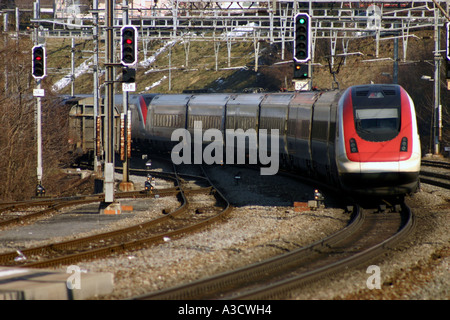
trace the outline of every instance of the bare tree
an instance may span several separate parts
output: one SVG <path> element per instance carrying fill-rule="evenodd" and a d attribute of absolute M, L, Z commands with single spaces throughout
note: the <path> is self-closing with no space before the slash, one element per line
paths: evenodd
<path fill-rule="evenodd" d="M 31 51 L 32 45 L 29 40 L 11 40 L 4 34 L 3 46 L 0 50 L 0 70 L 5 70 L 0 75 L 0 179 L 0 200 L 15 200 L 28 198 L 34 195 L 37 181 L 36 169 L 37 165 L 36 120 L 36 100 L 32 95 L 35 82 L 31 75 Z M 57 185 L 55 178 L 60 176 L 58 168 L 67 163 L 67 118 L 68 112 L 60 103 L 58 97 L 52 96 L 50 87 L 46 84 L 45 78 L 42 85 L 47 95 L 42 102 L 43 161 L 44 171 L 43 181 L 45 185 Z"/>

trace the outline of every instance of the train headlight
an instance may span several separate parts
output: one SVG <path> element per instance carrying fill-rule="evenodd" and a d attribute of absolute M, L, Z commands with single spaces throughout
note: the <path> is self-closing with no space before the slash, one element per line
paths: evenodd
<path fill-rule="evenodd" d="M 358 151 L 356 140 L 353 138 L 351 138 L 349 142 L 350 142 L 350 149 L 352 153 L 357 153 Z"/>
<path fill-rule="evenodd" d="M 401 141 L 400 152 L 407 152 L 408 150 L 408 139 L 405 137 L 403 137 Z"/>

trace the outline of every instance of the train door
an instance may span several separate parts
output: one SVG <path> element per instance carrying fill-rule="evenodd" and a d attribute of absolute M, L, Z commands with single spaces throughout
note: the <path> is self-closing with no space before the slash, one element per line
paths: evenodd
<path fill-rule="evenodd" d="M 230 161 L 229 157 L 234 156 L 234 163 L 242 164 L 243 162 L 251 164 L 257 164 L 258 156 L 258 133 L 260 104 L 266 94 L 239 94 L 234 96 L 228 101 L 226 109 L 226 131 L 225 138 L 227 157 L 226 162 Z M 247 161 L 243 159 L 248 158 Z"/>
<path fill-rule="evenodd" d="M 336 121 L 336 91 L 332 91 L 328 92 L 324 92 L 314 104 L 311 140 L 311 153 L 314 172 L 320 177 L 326 178 L 327 181 L 331 181 L 333 173 L 332 163 L 334 162 L 334 141 L 331 141 L 335 135 Z"/>
<path fill-rule="evenodd" d="M 223 160 L 224 136 L 224 122 L 227 102 L 230 98 L 230 94 L 198 94 L 192 96 L 188 103 L 187 120 L 187 128 L 191 135 L 194 144 L 194 148 L 201 148 L 196 144 L 200 143 L 202 144 L 201 151 L 208 145 L 212 146 L 207 150 L 214 150 L 214 158 Z M 210 130 L 208 133 L 214 136 L 205 135 L 205 131 L 210 129 L 217 129 L 215 130 Z M 222 155 L 216 153 L 216 148 L 222 150 Z M 201 129 L 201 137 L 199 137 L 199 129 Z M 198 155 L 200 149 L 195 149 Z M 222 140 L 218 141 L 220 137 Z"/>
<path fill-rule="evenodd" d="M 338 103 L 341 96 L 342 92 L 340 92 L 335 94 L 334 100 L 331 105 L 330 110 L 330 125 L 328 143 L 328 156 L 330 161 L 331 175 L 331 179 L 334 185 L 338 185 L 339 181 L 339 177 L 338 172 L 336 160 L 336 149 L 337 127 L 337 115 Z"/>
<path fill-rule="evenodd" d="M 159 95 L 153 98 L 150 105 L 149 117 L 147 117 L 146 128 L 147 132 L 150 132 L 150 140 L 155 144 L 158 149 L 163 150 L 170 151 L 177 142 L 172 142 L 171 137 L 174 130 L 179 128 L 186 129 L 186 122 L 187 104 L 191 96 L 192 95 L 178 94 L 169 94 L 167 95 Z"/>
<path fill-rule="evenodd" d="M 311 92 L 297 92 L 289 104 L 287 139 L 289 156 L 290 160 L 294 167 L 306 174 L 310 173 L 312 169 L 311 160 L 311 147 L 310 143 L 311 137 L 312 111 L 313 105 L 317 98 L 317 93 Z"/>
<path fill-rule="evenodd" d="M 280 94 L 268 94 L 261 103 L 260 113 L 259 130 L 260 134 L 259 136 L 262 140 L 261 130 L 265 130 L 267 134 L 267 143 L 264 145 L 268 148 L 261 151 L 268 155 L 267 151 L 274 152 L 276 151 L 271 148 L 272 139 L 268 137 L 275 133 L 274 130 L 278 130 L 278 151 L 281 167 L 287 167 L 289 162 L 288 153 L 287 132 L 288 110 L 289 103 L 294 95 L 293 93 L 282 93 Z M 262 148 L 261 143 L 258 148 Z"/>

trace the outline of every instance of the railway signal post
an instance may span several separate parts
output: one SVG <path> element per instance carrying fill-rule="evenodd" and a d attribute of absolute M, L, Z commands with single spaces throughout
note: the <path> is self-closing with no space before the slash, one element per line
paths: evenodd
<path fill-rule="evenodd" d="M 137 28 L 129 24 L 128 9 L 128 0 L 123 0 L 123 15 L 122 20 L 123 26 L 121 29 L 121 55 L 122 71 L 123 111 L 121 125 L 121 158 L 123 165 L 123 177 L 122 181 L 119 185 L 119 189 L 123 191 L 130 191 L 134 190 L 134 184 L 129 179 L 129 159 L 131 156 L 131 112 L 128 107 L 128 93 L 136 91 L 136 70 L 134 67 L 137 62 L 138 53 L 137 46 Z"/>
<path fill-rule="evenodd" d="M 137 60 L 137 28 L 131 25 L 126 25 L 121 28 L 121 61 L 124 66 L 132 66 L 136 64 Z"/>
<path fill-rule="evenodd" d="M 46 75 L 46 51 L 44 46 L 40 45 L 37 45 L 32 48 L 32 74 L 34 78 L 38 80 L 43 79 Z"/>
<path fill-rule="evenodd" d="M 309 90 L 311 89 L 310 82 L 311 84 L 310 71 L 309 73 L 310 66 L 307 64 L 303 63 L 299 63 L 294 61 L 293 79 L 295 86 L 295 90 L 298 91 L 302 91 Z"/>
<path fill-rule="evenodd" d="M 35 44 L 32 49 L 32 75 L 36 80 L 36 87 L 33 92 L 33 94 L 36 98 L 36 116 L 37 162 L 37 179 L 36 196 L 43 196 L 45 192 L 45 188 L 42 185 L 43 168 L 42 161 L 42 124 L 41 99 L 45 94 L 44 90 L 41 87 L 41 81 L 46 75 L 46 50 L 44 46 L 39 44 L 39 35 L 37 25 L 35 31 Z M 40 19 L 40 12 L 38 6 L 34 7 L 33 15 L 34 19 Z"/>
<path fill-rule="evenodd" d="M 114 171 L 114 96 L 113 85 L 114 75 L 113 77 L 114 50 L 113 46 L 114 40 L 113 24 L 114 2 L 113 0 L 106 0 L 106 23 L 107 27 L 106 40 L 106 89 L 106 131 L 105 156 L 104 179 L 104 194 L 105 192 L 104 206 L 113 206 L 115 199 L 114 184 L 115 186 Z"/>
<path fill-rule="evenodd" d="M 294 72 L 293 83 L 294 81 L 296 91 L 306 91 L 311 90 L 311 79 L 310 75 L 311 67 L 311 45 L 312 41 L 311 24 L 311 17 L 306 13 L 298 13 L 294 18 L 294 43 L 293 48 Z"/>
<path fill-rule="evenodd" d="M 309 15 L 305 13 L 298 13 L 294 18 L 294 53 L 293 55 L 296 62 L 304 63 L 309 61 L 311 58 L 311 20 Z"/>

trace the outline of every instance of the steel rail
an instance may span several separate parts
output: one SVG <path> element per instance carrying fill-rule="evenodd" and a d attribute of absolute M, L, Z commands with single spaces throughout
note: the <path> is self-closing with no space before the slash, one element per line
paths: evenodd
<path fill-rule="evenodd" d="M 434 179 L 427 178 L 422 176 L 423 177 L 420 177 L 420 182 L 440 187 L 446 189 L 450 189 L 450 182 L 448 182 L 448 178 L 447 176 L 446 181 L 437 180 L 436 178 L 438 177 L 434 176 Z M 422 173 L 420 174 L 422 175 Z"/>
<path fill-rule="evenodd" d="M 424 160 L 422 158 L 421 162 L 422 166 L 429 166 L 442 168 L 446 169 L 450 169 L 450 162 L 440 161 L 438 161 Z"/>
<path fill-rule="evenodd" d="M 301 265 L 302 261 L 323 250 L 327 251 L 337 244 L 356 233 L 366 221 L 366 214 L 356 205 L 354 216 L 347 227 L 332 235 L 309 246 L 296 250 L 284 255 L 275 257 L 249 266 L 190 283 L 143 295 L 133 298 L 138 300 L 157 299 L 208 299 L 212 297 L 220 297 L 220 292 L 224 288 L 237 290 L 243 286 L 262 279 L 269 278 L 271 274 L 278 274 L 284 270 L 292 270 Z M 406 216 L 406 222 L 401 230 L 394 236 L 376 245 L 365 251 L 322 267 L 301 274 L 297 276 L 268 285 L 264 285 L 244 294 L 232 296 L 232 299 L 266 299 L 275 297 L 290 291 L 308 282 L 316 280 L 328 274 L 339 272 L 342 269 L 361 262 L 383 252 L 388 247 L 392 246 L 412 230 L 414 224 L 414 220 L 410 210 L 404 204 L 403 209 Z"/>
<path fill-rule="evenodd" d="M 102 201 L 104 198 L 104 194 L 98 194 L 96 195 L 80 196 L 60 198 L 38 199 L 28 201 L 12 202 L 0 204 L 0 212 L 11 211 L 18 211 L 16 210 L 36 207 L 47 206 L 48 208 L 13 218 L 0 221 L 0 227 L 4 227 L 19 224 L 23 224 L 29 221 L 45 217 L 51 214 L 59 213 L 58 211 L 66 207 Z M 145 197 L 146 195 L 141 192 L 132 191 L 130 192 L 121 192 L 117 194 L 117 198 L 132 197 Z"/>
<path fill-rule="evenodd" d="M 307 246 L 283 255 L 274 257 L 261 262 L 204 279 L 155 292 L 142 295 L 134 298 L 138 300 L 169 299 L 187 299 L 196 299 L 213 294 L 219 290 L 230 285 L 237 286 L 241 285 L 258 276 L 263 276 L 275 269 L 277 269 L 281 266 L 290 266 L 298 264 L 299 256 L 303 258 L 312 254 L 319 249 L 330 246 L 338 242 L 347 237 L 358 229 L 364 221 L 364 216 L 361 212 L 359 206 L 355 206 L 352 218 L 347 226 L 330 236 L 315 242 Z"/>
<path fill-rule="evenodd" d="M 228 202 L 217 190 L 213 195 L 219 200 L 225 203 L 224 208 L 220 213 L 189 226 L 183 227 L 169 232 L 165 232 L 135 240 L 124 242 L 117 244 L 66 255 L 41 261 L 22 264 L 18 267 L 26 267 L 35 268 L 52 267 L 64 264 L 73 263 L 85 259 L 99 258 L 110 254 L 143 247 L 152 244 L 163 241 L 164 237 L 175 237 L 187 233 L 196 231 L 205 226 L 217 221 L 222 218 L 231 211 L 232 207 Z M 182 190 L 181 185 L 178 185 L 177 193 L 182 199 L 182 205 L 172 213 L 151 221 L 119 230 L 74 240 L 27 249 L 20 251 L 25 256 L 38 255 L 47 252 L 62 250 L 74 247 L 73 251 L 77 250 L 77 246 L 99 240 L 116 238 L 128 233 L 147 229 L 152 226 L 171 219 L 180 214 L 184 213 L 188 207 L 188 201 L 184 194 L 203 193 L 208 192 L 209 194 L 214 186 L 210 187 L 194 189 Z M 9 263 L 18 255 L 16 251 L 7 253 L 0 254 L 0 264 Z"/>
<path fill-rule="evenodd" d="M 446 174 L 441 172 L 437 173 L 438 172 L 432 172 L 421 169 L 420 174 L 420 182 L 444 188 L 446 189 L 450 189 L 450 171 Z M 421 165 L 428 167 L 434 167 L 446 170 L 450 169 L 450 162 L 440 161 L 421 160 Z"/>
<path fill-rule="evenodd" d="M 360 264 L 382 254 L 388 249 L 393 247 L 411 233 L 415 226 L 415 218 L 409 207 L 405 203 L 402 206 L 402 213 L 404 213 L 404 219 L 406 219 L 401 228 L 401 229 L 392 236 L 378 244 L 367 249 L 331 264 L 322 267 L 299 275 L 271 285 L 269 286 L 260 288 L 248 293 L 240 295 L 234 299 L 267 299 L 286 295 L 286 293 L 290 292 L 308 283 L 319 279 L 342 271 Z"/>
<path fill-rule="evenodd" d="M 56 198 L 40 198 L 27 201 L 6 202 L 0 203 L 0 212 L 13 211 L 35 207 L 47 206 L 48 208 L 13 218 L 0 221 L 0 228 L 20 224 L 22 225 L 27 222 L 45 217 L 51 214 L 56 214 L 60 210 L 66 207 L 102 201 L 104 200 L 104 194 L 96 194 L 92 195 L 79 196 Z M 144 191 L 129 191 L 125 192 L 119 192 L 115 195 L 118 199 L 129 198 L 152 196 Z M 159 172 L 151 172 L 155 177 L 159 177 L 168 180 L 176 180 L 173 173 Z M 171 188 L 160 189 L 156 191 L 162 195 L 167 195 L 175 193 L 180 190 L 177 187 Z M 148 171 L 133 169 L 134 173 L 142 175 L 148 173 Z M 201 190 L 197 190 L 197 192 L 201 192 Z"/>
<path fill-rule="evenodd" d="M 22 254 L 26 256 L 34 255 L 53 250 L 63 249 L 86 243 L 104 238 L 111 238 L 120 235 L 121 232 L 130 232 L 134 231 L 151 226 L 151 225 L 159 223 L 167 218 L 167 216 L 160 217 L 162 218 L 152 220 L 146 223 L 136 225 L 123 229 L 95 235 L 87 237 L 61 242 L 54 244 L 45 245 L 21 250 Z M 14 259 L 17 255 L 16 251 L 12 252 L 2 253 L 0 255 L 0 264 L 5 264 L 9 262 Z M 172 195 L 180 192 L 176 189 L 170 188 L 170 190 L 166 192 L 161 192 L 157 194 L 161 196 L 168 195 Z M 64 206 L 71 206 L 76 205 L 72 202 L 64 203 Z M 83 203 L 78 202 L 75 204 L 80 204 L 93 203 L 87 201 Z M 51 208 L 52 211 L 55 208 Z"/>

